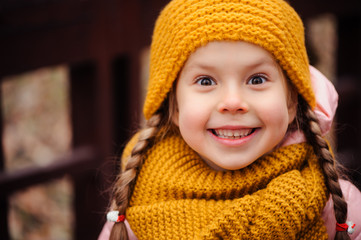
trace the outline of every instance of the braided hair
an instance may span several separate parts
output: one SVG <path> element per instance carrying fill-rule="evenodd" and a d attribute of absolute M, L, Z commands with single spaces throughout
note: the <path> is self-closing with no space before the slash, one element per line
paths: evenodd
<path fill-rule="evenodd" d="M 125 159 L 121 159 L 125 162 L 125 166 L 121 173 L 117 177 L 112 189 L 113 197 L 112 209 L 115 209 L 119 211 L 119 215 L 126 215 L 126 210 L 129 204 L 136 180 L 138 174 L 143 164 L 146 153 L 154 144 L 164 138 L 168 133 L 177 131 L 177 129 L 173 123 L 171 117 L 176 108 L 175 95 L 172 90 L 169 95 L 160 108 L 150 119 L 146 121 L 144 127 L 139 132 L 137 141 L 132 150 L 130 155 Z M 109 240 L 128 240 L 128 233 L 124 221 L 123 221 L 113 225 L 113 226 Z"/>
<path fill-rule="evenodd" d="M 338 180 L 340 178 L 336 160 L 333 154 L 331 153 L 329 144 L 322 135 L 320 125 L 315 113 L 303 98 L 299 96 L 298 101 L 297 121 L 300 128 L 304 133 L 307 141 L 311 144 L 316 155 L 318 156 L 319 162 L 322 167 L 325 178 L 327 188 L 330 194 L 333 201 L 333 205 L 336 220 L 338 223 L 342 223 L 346 222 L 347 216 L 347 203 L 345 200 Z M 334 240 L 346 240 L 350 238 L 346 231 L 341 232 L 336 232 Z"/>

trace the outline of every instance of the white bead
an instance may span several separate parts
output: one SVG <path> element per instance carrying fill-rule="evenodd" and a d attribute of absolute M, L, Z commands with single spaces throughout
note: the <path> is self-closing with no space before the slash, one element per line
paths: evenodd
<path fill-rule="evenodd" d="M 120 211 L 111 211 L 107 213 L 107 220 L 112 222 L 116 222 L 118 218 L 119 212 Z"/>
<path fill-rule="evenodd" d="M 350 234 L 351 234 L 355 231 L 355 227 L 352 221 L 347 221 L 346 223 L 348 226 L 347 232 Z"/>

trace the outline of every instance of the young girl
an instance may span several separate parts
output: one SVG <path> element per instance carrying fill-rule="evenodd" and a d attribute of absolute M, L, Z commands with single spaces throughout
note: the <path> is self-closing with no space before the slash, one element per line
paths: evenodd
<path fill-rule="evenodd" d="M 156 23 L 151 49 L 150 83 L 144 108 L 146 126 L 136 134 L 127 146 L 122 157 L 123 169 L 114 186 L 111 210 L 107 217 L 115 224 L 106 224 L 99 239 L 217 239 L 338 239 L 361 238 L 359 224 L 361 220 L 357 204 L 361 203 L 360 192 L 350 183 L 339 179 L 333 154 L 323 134 L 329 129 L 337 103 L 337 94 L 320 73 L 309 65 L 304 44 L 304 32 L 301 20 L 292 8 L 282 0 L 174 0 L 163 10 Z"/>

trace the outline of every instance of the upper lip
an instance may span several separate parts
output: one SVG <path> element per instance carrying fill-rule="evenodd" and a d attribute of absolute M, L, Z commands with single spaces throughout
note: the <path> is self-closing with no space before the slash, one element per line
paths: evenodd
<path fill-rule="evenodd" d="M 238 125 L 240 126 L 232 125 L 225 125 L 227 126 L 223 126 L 212 128 L 208 128 L 211 130 L 235 130 L 250 129 L 256 128 L 257 127 L 246 126 L 242 126 Z"/>

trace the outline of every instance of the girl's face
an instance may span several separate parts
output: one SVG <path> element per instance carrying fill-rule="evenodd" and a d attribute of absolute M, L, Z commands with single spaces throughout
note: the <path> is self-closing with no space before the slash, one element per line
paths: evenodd
<path fill-rule="evenodd" d="M 227 42 L 212 42 L 200 48 L 190 56 L 180 74 L 176 87 L 176 93 L 177 109 L 172 119 L 179 128 L 181 134 L 187 144 L 194 150 L 214 169 L 236 170 L 247 166 L 266 153 L 272 150 L 284 137 L 288 126 L 294 119 L 296 112 L 296 104 L 290 104 L 287 83 L 282 71 L 271 55 L 261 47 L 245 42 Z"/>

